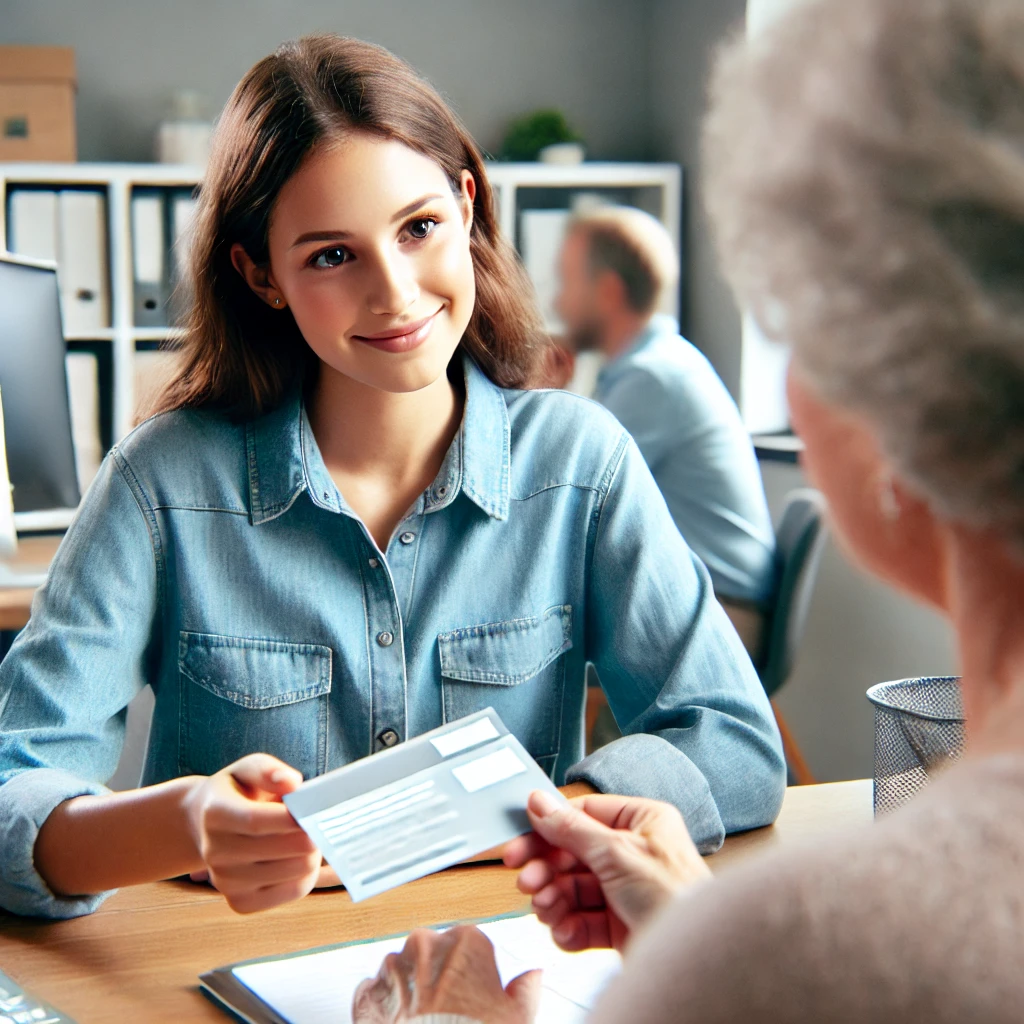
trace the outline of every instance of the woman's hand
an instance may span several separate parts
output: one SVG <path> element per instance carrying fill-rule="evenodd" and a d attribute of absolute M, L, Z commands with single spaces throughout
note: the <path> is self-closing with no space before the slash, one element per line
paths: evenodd
<path fill-rule="evenodd" d="M 234 911 L 248 914 L 305 896 L 319 880 L 321 853 L 281 802 L 281 796 L 296 789 L 302 783 L 301 773 L 268 754 L 251 754 L 199 782 L 183 800 L 191 835 L 205 866 L 210 883 L 220 891 Z"/>
<path fill-rule="evenodd" d="M 491 942 L 478 928 L 460 925 L 441 933 L 419 929 L 410 934 L 401 953 L 386 955 L 377 977 L 361 983 L 354 996 L 352 1014 L 354 1024 L 395 1024 L 426 1014 L 451 1014 L 487 1024 L 529 1024 L 535 1015 L 540 993 L 541 971 L 529 971 L 512 980 L 506 988 L 502 987 Z"/>
<path fill-rule="evenodd" d="M 568 804 L 558 804 L 542 791 L 530 795 L 527 812 L 535 833 L 512 840 L 505 848 L 504 860 L 507 866 L 522 869 L 517 883 L 521 891 L 532 896 L 533 907 L 539 919 L 550 926 L 555 943 L 567 951 L 606 947 L 622 950 L 628 941 L 681 887 L 711 878 L 710 872 L 691 840 L 680 813 L 670 805 L 654 800 L 598 794 L 574 799 Z"/>
<path fill-rule="evenodd" d="M 324 860 L 321 864 L 317 880 L 313 887 L 317 889 L 326 888 L 339 888 L 344 886 L 334 869 Z M 200 884 L 211 884 L 208 870 L 204 869 L 191 872 L 189 876 L 191 881 Z"/>

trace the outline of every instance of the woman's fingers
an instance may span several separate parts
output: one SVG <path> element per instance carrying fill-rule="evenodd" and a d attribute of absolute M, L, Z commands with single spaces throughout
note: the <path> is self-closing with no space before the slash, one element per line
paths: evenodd
<path fill-rule="evenodd" d="M 305 876 L 254 889 L 250 888 L 237 892 L 228 892 L 221 890 L 232 909 L 239 913 L 252 913 L 275 907 L 281 904 L 299 899 L 308 894 L 315 884 L 317 873 L 315 869 Z"/>
<path fill-rule="evenodd" d="M 315 845 L 303 831 L 297 829 L 292 832 L 267 835 L 249 835 L 230 833 L 212 835 L 210 847 L 207 853 L 207 864 L 216 867 L 227 867 L 237 864 L 250 862 L 265 862 L 302 856 L 320 856 Z"/>
<path fill-rule="evenodd" d="M 210 801 L 204 817 L 207 830 L 233 834 L 261 836 L 302 832 L 285 805 L 278 803 L 260 801 L 238 794 L 225 793 Z"/>
<path fill-rule="evenodd" d="M 550 884 L 558 874 L 546 859 L 530 860 L 522 869 L 517 878 L 517 887 L 523 893 L 528 895 L 535 894 Z"/>
<path fill-rule="evenodd" d="M 315 888 L 319 888 L 342 887 L 342 883 L 334 869 L 324 861 L 320 867 L 318 877 Z"/>
<path fill-rule="evenodd" d="M 577 874 L 557 876 L 552 882 L 534 894 L 532 900 L 533 906 L 543 908 L 553 907 L 560 899 L 570 911 L 605 910 L 607 905 L 600 882 L 592 873 Z"/>
<path fill-rule="evenodd" d="M 503 861 L 509 868 L 518 868 L 535 859 L 550 858 L 553 854 L 561 852 L 535 831 L 516 838 L 507 843 L 503 850 Z M 614 824 L 628 798 L 602 794 L 594 794 L 575 797 L 569 801 L 569 805 L 590 814 L 587 801 L 593 801 L 594 813 L 590 815 L 610 826 Z M 566 866 L 563 870 L 571 869 Z"/>
<path fill-rule="evenodd" d="M 245 790 L 250 799 L 275 799 L 298 788 L 303 780 L 302 773 L 269 754 L 255 753 L 244 757 L 233 763 L 228 770 L 235 782 Z"/>
<path fill-rule="evenodd" d="M 560 921 L 552 926 L 552 938 L 559 947 L 568 952 L 576 952 L 588 949 L 615 948 L 615 939 L 611 927 L 612 922 L 608 913 L 596 912 L 566 914 Z"/>
<path fill-rule="evenodd" d="M 185 809 L 197 849 L 204 862 L 210 880 L 236 912 L 249 913 L 299 898 L 309 892 L 318 880 L 322 859 L 315 845 L 293 818 L 280 798 L 302 783 L 301 773 L 268 754 L 253 754 L 242 758 L 197 785 L 186 798 Z"/>
<path fill-rule="evenodd" d="M 530 861 L 547 856 L 554 848 L 536 833 L 532 832 L 512 839 L 503 847 L 502 858 L 506 866 L 510 868 L 519 868 Z"/>
<path fill-rule="evenodd" d="M 257 888 L 263 888 L 283 882 L 306 877 L 314 871 L 319 878 L 319 856 L 304 855 L 280 859 L 252 862 L 241 862 L 212 868 L 211 875 L 217 887 L 223 891 L 225 886 L 247 886 Z"/>
<path fill-rule="evenodd" d="M 621 838 L 615 830 L 594 817 L 580 806 L 557 802 L 543 791 L 537 790 L 530 794 L 527 808 L 529 819 L 535 831 L 552 846 L 561 851 L 566 851 L 589 867 L 593 867 L 596 860 L 607 861 L 609 852 Z M 611 808 L 602 801 L 598 806 L 610 812 Z M 583 802 L 595 800 L 595 797 L 586 797 Z M 622 800 L 626 798 L 612 798 Z"/>
<path fill-rule="evenodd" d="M 543 972 L 539 969 L 525 972 L 510 981 L 505 988 L 505 992 L 517 1009 L 523 1021 L 533 1021 L 536 1016 L 542 992 L 542 980 Z"/>

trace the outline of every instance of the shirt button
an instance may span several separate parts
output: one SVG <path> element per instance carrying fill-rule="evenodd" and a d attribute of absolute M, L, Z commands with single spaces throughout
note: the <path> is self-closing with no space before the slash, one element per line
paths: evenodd
<path fill-rule="evenodd" d="M 392 729 L 387 729 L 379 734 L 378 739 L 382 746 L 388 748 L 392 747 L 398 743 L 400 738 L 397 732 Z"/>
<path fill-rule="evenodd" d="M 444 498 L 448 492 L 448 488 L 446 486 L 442 486 L 437 489 L 436 493 L 438 498 Z"/>
<path fill-rule="evenodd" d="M 407 545 L 413 542 L 415 538 L 415 533 L 407 531 L 401 534 L 399 538 L 401 543 Z"/>
<path fill-rule="evenodd" d="M 385 647 L 392 645 L 394 638 L 393 634 L 388 631 L 382 631 L 377 636 L 377 641 L 380 646 Z"/>
<path fill-rule="evenodd" d="M 369 567 L 372 569 L 376 569 L 379 565 L 379 561 L 375 557 L 371 557 L 368 561 Z"/>

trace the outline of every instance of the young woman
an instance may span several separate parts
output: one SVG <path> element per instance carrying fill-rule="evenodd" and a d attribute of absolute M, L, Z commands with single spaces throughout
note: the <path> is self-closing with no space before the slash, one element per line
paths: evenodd
<path fill-rule="evenodd" d="M 202 191 L 192 255 L 194 301 L 181 371 L 154 416 L 111 452 L 55 560 L 30 622 L 0 669 L 0 905 L 17 912 L 69 916 L 89 911 L 115 886 L 205 870 L 236 909 L 249 912 L 301 896 L 317 882 L 321 859 L 279 800 L 302 780 L 491 705 L 557 783 L 580 779 L 598 789 L 663 797 L 682 809 L 701 848 L 717 847 L 725 831 L 770 822 L 780 803 L 785 774 L 770 709 L 745 653 L 712 595 L 707 575 L 681 540 L 634 444 L 600 408 L 567 394 L 525 391 L 542 337 L 527 282 L 497 226 L 480 152 L 435 92 L 394 56 L 368 44 L 324 35 L 285 46 L 243 78 L 223 116 Z M 147 683 L 157 695 L 142 789 L 112 795 L 101 785 L 118 763 L 127 703 Z M 581 761 L 585 662 L 595 662 L 625 738 Z"/>

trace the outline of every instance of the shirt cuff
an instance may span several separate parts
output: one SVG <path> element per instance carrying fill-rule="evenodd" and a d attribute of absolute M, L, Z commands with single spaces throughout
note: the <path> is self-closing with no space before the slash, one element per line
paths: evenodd
<path fill-rule="evenodd" d="M 15 914 L 61 919 L 85 915 L 95 910 L 114 890 L 95 895 L 76 897 L 59 897 L 52 892 L 34 866 L 34 849 L 39 830 L 52 811 L 62 802 L 82 795 L 101 795 L 111 792 L 104 785 L 86 781 L 60 769 L 39 768 L 22 771 L 0 786 L 0 834 L 3 838 L 0 848 L 0 907 Z"/>
<path fill-rule="evenodd" d="M 706 778 L 689 758 L 665 739 L 647 734 L 635 734 L 620 738 L 600 748 L 568 770 L 565 782 L 586 781 L 601 792 L 660 800 L 676 806 L 681 813 L 694 843 L 702 854 L 713 853 L 721 847 L 725 837 L 724 824 Z"/>

